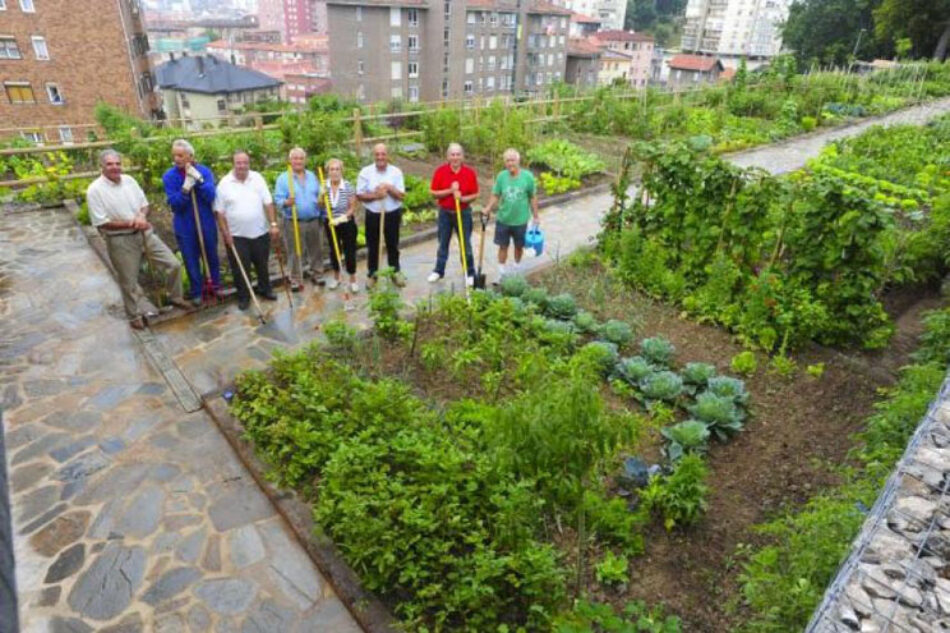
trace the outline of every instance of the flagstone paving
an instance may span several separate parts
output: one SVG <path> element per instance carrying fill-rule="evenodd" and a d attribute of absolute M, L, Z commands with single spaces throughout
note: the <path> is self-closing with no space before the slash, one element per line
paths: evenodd
<path fill-rule="evenodd" d="M 0 213 L 0 395 L 11 498 L 21 628 L 26 632 L 65 631 L 357 631 L 357 626 L 205 412 L 185 413 L 123 320 L 118 288 L 67 213 L 61 210 Z M 237 371 L 264 366 L 274 349 L 302 345 L 319 335 L 319 325 L 343 311 L 342 292 L 306 288 L 295 300 L 292 313 L 283 294 L 275 304 L 267 326 L 228 303 L 156 327 L 154 336 L 199 393 L 208 394 L 231 384 Z M 551 263 L 593 240 L 611 196 L 589 195 L 542 211 L 546 251 L 539 257 L 525 256 L 526 273 Z M 424 300 L 433 292 L 460 290 L 462 277 L 454 245 L 445 280 L 433 285 L 425 281 L 436 255 L 433 241 L 406 248 L 402 260 L 409 283 L 402 295 L 408 303 Z M 802 166 L 826 141 L 852 133 L 847 128 L 730 157 L 735 162 L 780 172 Z M 881 118 L 877 123 L 918 122 L 950 109 L 950 98 Z M 344 317 L 353 324 L 368 325 L 365 289 Z M 488 243 L 484 265 L 490 281 L 498 279 L 493 247 Z"/>
<path fill-rule="evenodd" d="M 150 631 L 359 631 L 353 620 L 205 412 L 185 414 L 159 374 L 152 369 L 121 315 L 119 290 L 65 210 L 0 214 L 0 389 L 12 501 L 14 544 L 21 625 L 23 632 Z"/>

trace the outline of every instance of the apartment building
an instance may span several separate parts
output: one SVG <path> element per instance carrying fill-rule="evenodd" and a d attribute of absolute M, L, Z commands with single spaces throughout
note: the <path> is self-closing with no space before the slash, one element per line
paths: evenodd
<path fill-rule="evenodd" d="M 564 78 L 570 12 L 547 2 L 520 0 L 327 0 L 327 18 L 332 82 L 336 92 L 366 101 L 404 99 L 413 102 L 481 95 L 489 97 L 497 95 L 535 93 Z"/>
<path fill-rule="evenodd" d="M 315 2 L 311 0 L 258 0 L 257 13 L 261 29 L 268 30 L 275 30 L 281 33 L 281 39 L 283 43 L 292 43 L 297 35 L 314 31 L 321 31 L 321 20 L 325 20 L 325 2 Z"/>
<path fill-rule="evenodd" d="M 597 18 L 605 29 L 622 30 L 624 26 L 627 9 L 627 0 L 554 0 L 557 5 L 582 15 Z"/>
<path fill-rule="evenodd" d="M 791 0 L 688 0 L 685 14 L 686 18 L 681 45 L 684 51 L 702 54 L 716 55 L 725 59 L 736 59 L 744 57 L 754 60 L 766 60 L 781 53 L 782 44 L 780 24 L 787 18 Z"/>
<path fill-rule="evenodd" d="M 101 100 L 143 117 L 157 117 L 161 104 L 154 90 L 154 76 L 148 58 L 148 43 L 138 0 L 121 0 L 104 3 L 98 0 L 0 0 L 0 81 L 3 85 L 3 93 L 0 97 L 0 120 L 3 128 L 33 128 L 20 131 L 21 136 L 37 142 L 82 141 L 85 131 L 75 126 L 93 123 L 96 103 Z"/>
<path fill-rule="evenodd" d="M 603 52 L 602 48 L 584 38 L 569 38 L 565 76 L 566 83 L 583 88 L 592 88 L 597 86 L 600 67 L 600 62 Z"/>
<path fill-rule="evenodd" d="M 651 35 L 619 30 L 598 31 L 591 36 L 591 40 L 611 51 L 623 53 L 629 60 L 626 78 L 630 85 L 636 87 L 645 87 L 650 79 L 654 45 L 654 39 Z"/>

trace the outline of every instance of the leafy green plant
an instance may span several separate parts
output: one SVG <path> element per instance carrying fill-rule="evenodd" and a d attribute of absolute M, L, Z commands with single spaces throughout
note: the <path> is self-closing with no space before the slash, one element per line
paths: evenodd
<path fill-rule="evenodd" d="M 620 347 L 624 346 L 632 340 L 633 336 L 633 330 L 629 323 L 614 319 L 610 319 L 603 324 L 599 330 L 599 335 L 606 340 Z"/>
<path fill-rule="evenodd" d="M 806 366 L 806 373 L 810 376 L 817 379 L 822 377 L 825 371 L 825 363 L 816 363 L 814 364 L 810 364 Z"/>
<path fill-rule="evenodd" d="M 571 612 L 561 614 L 554 620 L 553 629 L 554 633 L 590 633 L 594 631 L 606 633 L 682 633 L 682 626 L 678 617 L 666 615 L 661 607 L 648 608 L 643 602 L 632 602 L 627 604 L 621 612 L 617 613 L 611 605 L 578 600 Z"/>
<path fill-rule="evenodd" d="M 650 337 L 642 340 L 640 344 L 641 355 L 651 363 L 657 366 L 668 367 L 671 365 L 675 351 L 673 344 L 665 338 L 659 337 Z"/>
<path fill-rule="evenodd" d="M 669 402 L 675 401 L 679 397 L 683 390 L 683 385 L 682 380 L 679 375 L 671 371 L 659 371 L 648 375 L 640 380 L 640 387 L 644 397 L 648 400 L 659 400 Z"/>
<path fill-rule="evenodd" d="M 577 312 L 577 306 L 573 296 L 568 293 L 563 293 L 549 298 L 545 307 L 545 312 L 552 317 L 563 320 L 569 320 L 573 318 Z"/>
<path fill-rule="evenodd" d="M 641 356 L 636 356 L 622 359 L 618 364 L 616 371 L 622 378 L 632 385 L 639 385 L 640 381 L 657 371 L 657 368 Z"/>
<path fill-rule="evenodd" d="M 758 363 L 754 352 L 747 350 L 737 354 L 731 359 L 730 364 L 732 371 L 741 375 L 750 376 L 754 374 L 758 368 Z"/>
<path fill-rule="evenodd" d="M 589 312 L 580 309 L 574 317 L 574 325 L 578 331 L 584 334 L 596 334 L 600 329 L 600 325 L 594 315 Z"/>
<path fill-rule="evenodd" d="M 624 556 L 619 556 L 608 550 L 602 559 L 595 566 L 595 575 L 598 582 L 604 585 L 625 585 L 629 579 L 629 560 Z"/>
<path fill-rule="evenodd" d="M 646 507 L 662 516 L 664 526 L 668 531 L 678 527 L 687 527 L 696 523 L 706 511 L 708 504 L 706 497 L 708 490 L 706 482 L 708 471 L 703 459 L 697 455 L 685 455 L 675 465 L 671 474 L 653 476 L 648 486 L 640 491 L 640 498 Z"/>
<path fill-rule="evenodd" d="M 742 406 L 746 405 L 749 399 L 749 394 L 746 389 L 744 381 L 728 376 L 718 376 L 711 378 L 708 382 L 708 391 L 718 396 L 731 398 L 736 405 Z"/>
<path fill-rule="evenodd" d="M 619 355 L 616 345 L 602 341 L 593 341 L 583 346 L 578 352 L 572 361 L 576 364 L 587 364 L 595 369 L 595 371 L 606 376 L 613 372 L 619 360 Z"/>
<path fill-rule="evenodd" d="M 686 454 L 693 453 L 703 453 L 707 449 L 710 433 L 709 429 L 705 423 L 690 419 L 670 427 L 666 427 L 661 430 L 662 435 L 669 441 L 665 450 L 669 460 L 675 462 Z"/>
<path fill-rule="evenodd" d="M 377 284 L 370 290 L 369 313 L 374 322 L 376 331 L 385 338 L 393 340 L 400 339 L 405 339 L 411 336 L 413 328 L 413 324 L 401 318 L 400 311 L 404 306 L 399 292 L 393 280 L 394 272 L 389 268 L 378 271 Z"/>
<path fill-rule="evenodd" d="M 797 364 L 795 360 L 784 354 L 777 354 L 771 358 L 769 368 L 771 372 L 785 378 L 789 378 L 793 376 L 797 370 Z"/>
<path fill-rule="evenodd" d="M 546 195 L 552 196 L 578 189 L 582 186 L 582 182 L 578 179 L 565 176 L 558 176 L 548 172 L 542 172 L 540 176 L 540 183 L 542 188 Z"/>
<path fill-rule="evenodd" d="M 330 346 L 342 351 L 351 352 L 355 349 L 359 339 L 356 329 L 351 326 L 342 318 L 336 318 L 328 321 L 323 325 L 322 329 Z"/>
<path fill-rule="evenodd" d="M 695 418 L 706 425 L 715 436 L 723 442 L 740 431 L 743 426 L 744 415 L 731 396 L 723 396 L 707 391 L 698 395 L 694 404 L 687 408 Z"/>
<path fill-rule="evenodd" d="M 526 154 L 527 159 L 532 163 L 544 164 L 559 175 L 572 179 L 581 180 L 584 176 L 603 171 L 606 167 L 605 163 L 596 155 L 586 152 L 574 144 L 562 139 L 553 139 L 530 149 Z"/>
<path fill-rule="evenodd" d="M 521 297 L 528 290 L 529 285 L 526 279 L 520 275 L 507 275 L 501 279 L 499 288 L 502 294 L 509 297 Z"/>

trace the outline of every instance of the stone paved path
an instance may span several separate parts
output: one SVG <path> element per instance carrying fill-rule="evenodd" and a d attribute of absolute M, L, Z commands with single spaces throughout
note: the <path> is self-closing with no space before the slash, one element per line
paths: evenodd
<path fill-rule="evenodd" d="M 121 315 L 118 289 L 67 214 L 61 211 L 0 213 L 0 392 L 9 463 L 21 618 L 23 631 L 323 631 L 342 632 L 359 630 L 205 413 L 184 414 L 159 374 L 152 369 Z M 320 323 L 343 311 L 341 293 L 307 288 L 292 315 L 283 295 L 275 306 L 271 325 L 262 326 L 231 303 L 156 328 L 156 337 L 200 393 L 207 394 L 230 384 L 240 369 L 263 366 L 275 348 L 301 345 L 317 336 Z M 528 272 L 593 241 L 611 196 L 602 193 L 544 210 L 542 220 L 547 239 L 545 254 L 525 261 Z M 827 140 L 856 133 L 848 128 L 730 157 L 735 162 L 780 172 L 802 166 Z M 409 303 L 425 299 L 433 291 L 459 289 L 460 267 L 453 252 L 445 280 L 433 287 L 425 282 L 436 252 L 431 242 L 407 248 L 402 259 L 410 282 L 403 295 Z M 886 117 L 883 123 L 919 122 L 950 108 L 950 98 Z M 345 318 L 356 324 L 367 324 L 365 291 Z M 490 244 L 484 262 L 490 281 L 498 277 Z"/>
<path fill-rule="evenodd" d="M 121 315 L 118 289 L 67 213 L 63 210 L 0 214 L 0 388 L 11 488 L 16 574 L 23 632 L 244 631 L 359 631 L 351 617 L 205 413 L 184 414 L 159 374 L 152 369 Z"/>

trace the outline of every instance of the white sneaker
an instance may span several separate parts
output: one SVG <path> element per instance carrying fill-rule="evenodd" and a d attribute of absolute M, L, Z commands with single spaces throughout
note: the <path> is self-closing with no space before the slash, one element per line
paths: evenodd
<path fill-rule="evenodd" d="M 508 267 L 504 264 L 500 264 L 498 265 L 499 275 L 501 277 L 505 277 L 509 272 Z"/>
<path fill-rule="evenodd" d="M 435 283 L 439 281 L 439 280 L 443 277 L 436 272 L 433 272 L 428 275 L 427 280 L 430 283 Z"/>
<path fill-rule="evenodd" d="M 466 278 L 466 284 L 469 288 L 474 286 L 474 277 L 470 276 Z"/>
<path fill-rule="evenodd" d="M 359 293 L 360 289 L 360 287 L 358 283 L 354 282 L 351 282 L 349 288 L 350 286 L 350 291 L 354 294 L 355 294 Z"/>
<path fill-rule="evenodd" d="M 331 290 L 335 290 L 336 289 L 340 286 L 340 282 L 337 279 L 333 278 L 335 279 L 330 279 L 327 284 L 327 288 Z"/>

